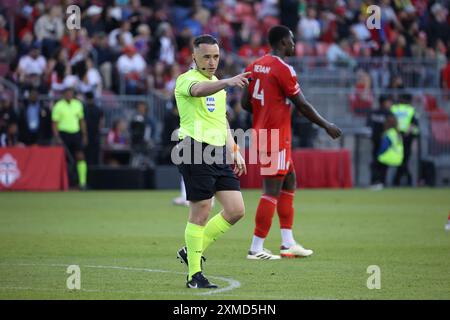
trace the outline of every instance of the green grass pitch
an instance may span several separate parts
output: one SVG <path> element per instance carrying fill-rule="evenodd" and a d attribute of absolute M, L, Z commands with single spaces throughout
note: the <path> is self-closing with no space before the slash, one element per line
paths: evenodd
<path fill-rule="evenodd" d="M 298 190 L 295 199 L 296 216 L 294 230 L 297 240 L 315 251 L 314 256 L 304 259 L 289 259 L 278 261 L 250 261 L 245 259 L 252 235 L 254 217 L 260 190 L 245 190 L 246 216 L 206 252 L 205 274 L 225 291 L 192 290 L 185 288 L 186 267 L 175 260 L 176 252 L 183 242 L 188 209 L 171 205 L 171 199 L 178 194 L 174 191 L 32 193 L 0 193 L 0 299 L 446 299 L 450 299 L 450 234 L 443 231 L 450 208 L 450 189 L 403 189 L 375 192 L 357 190 Z M 69 290 L 66 285 L 68 265 L 80 265 L 81 290 Z M 280 243 L 279 220 L 275 217 L 265 246 L 277 253 Z M 370 276 L 366 269 L 371 265 L 379 266 L 381 273 L 381 289 L 367 289 L 367 281 Z M 213 213 L 220 209 L 217 203 Z"/>

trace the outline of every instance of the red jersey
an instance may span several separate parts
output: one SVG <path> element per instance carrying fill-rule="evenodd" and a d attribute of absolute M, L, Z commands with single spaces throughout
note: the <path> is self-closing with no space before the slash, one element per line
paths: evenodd
<path fill-rule="evenodd" d="M 287 98 L 294 96 L 300 92 L 300 88 L 295 70 L 279 57 L 268 54 L 258 59 L 248 66 L 245 71 L 252 71 L 251 80 L 248 88 L 253 112 L 253 127 L 256 131 L 258 142 L 257 147 L 259 151 L 281 151 L 285 149 L 290 150 L 292 138 L 291 121 L 291 109 L 290 104 Z M 271 139 L 271 129 L 279 129 L 279 144 L 277 150 L 273 150 L 270 143 Z M 260 129 L 266 129 L 268 134 L 264 134 Z M 265 147 L 265 136 L 269 142 Z"/>

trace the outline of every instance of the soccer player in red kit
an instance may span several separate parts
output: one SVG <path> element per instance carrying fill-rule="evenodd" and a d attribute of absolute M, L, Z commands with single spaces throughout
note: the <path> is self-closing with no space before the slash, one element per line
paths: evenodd
<path fill-rule="evenodd" d="M 334 139 L 338 138 L 341 134 L 341 130 L 335 125 L 324 119 L 305 98 L 298 83 L 296 73 L 293 68 L 283 60 L 287 56 L 295 56 L 295 46 L 294 37 L 289 28 L 280 25 L 271 28 L 268 35 L 271 53 L 260 58 L 247 67 L 246 71 L 252 71 L 250 85 L 244 89 L 241 99 L 241 104 L 245 109 L 253 114 L 253 128 L 255 132 L 253 143 L 257 148 L 261 164 L 261 174 L 263 178 L 263 194 L 260 199 L 256 214 L 254 234 L 252 242 L 247 258 L 257 260 L 272 260 L 284 257 L 303 257 L 311 255 L 314 251 L 304 248 L 294 240 L 292 231 L 294 212 L 293 203 L 296 186 L 296 177 L 291 155 L 291 103 L 308 119 L 322 128 Z M 280 255 L 273 254 L 262 245 L 270 229 L 275 209 L 279 217 L 282 240 Z M 265 165 L 263 157 L 267 160 Z"/>

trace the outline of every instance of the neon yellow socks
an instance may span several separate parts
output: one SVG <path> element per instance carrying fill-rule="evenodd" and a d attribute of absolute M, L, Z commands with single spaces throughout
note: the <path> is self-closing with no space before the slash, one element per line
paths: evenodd
<path fill-rule="evenodd" d="M 203 251 L 208 248 L 210 244 L 217 240 L 220 237 L 227 231 L 230 229 L 231 225 L 228 221 L 225 220 L 221 213 L 219 213 L 209 220 L 204 230 L 203 243 Z"/>
<path fill-rule="evenodd" d="M 188 222 L 186 226 L 185 233 L 185 241 L 187 249 L 188 263 L 189 272 L 188 279 L 189 282 L 192 278 L 192 274 L 193 275 L 201 270 L 201 260 L 203 245 L 203 239 L 205 227 L 195 224 Z"/>
<path fill-rule="evenodd" d="M 185 241 L 187 249 L 188 262 L 189 272 L 188 281 L 191 280 L 193 275 L 201 270 L 201 257 L 203 252 L 209 245 L 215 241 L 227 231 L 231 228 L 231 224 L 225 220 L 221 213 L 219 213 L 209 220 L 206 226 L 202 226 L 188 222 L 185 231 Z"/>
<path fill-rule="evenodd" d="M 77 162 L 77 170 L 79 181 L 79 183 L 80 187 L 84 187 L 86 186 L 87 178 L 87 166 L 86 161 L 82 160 Z"/>

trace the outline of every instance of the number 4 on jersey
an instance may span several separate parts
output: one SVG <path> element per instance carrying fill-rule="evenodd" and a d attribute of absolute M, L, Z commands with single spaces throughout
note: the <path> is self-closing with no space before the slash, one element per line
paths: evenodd
<path fill-rule="evenodd" d="M 255 99 L 260 100 L 261 106 L 264 106 L 264 91 L 261 87 L 261 90 L 258 94 L 260 83 L 260 79 L 257 79 L 255 84 L 253 93 L 252 97 Z"/>

